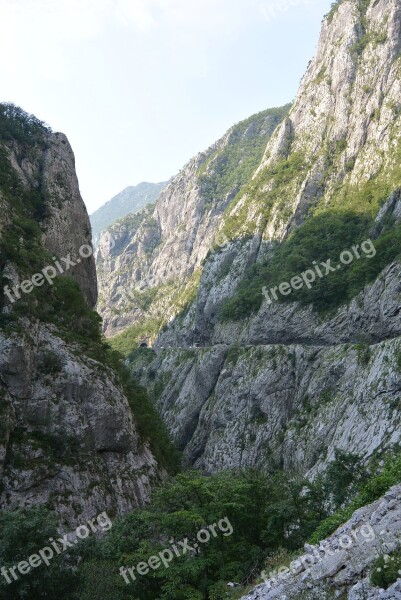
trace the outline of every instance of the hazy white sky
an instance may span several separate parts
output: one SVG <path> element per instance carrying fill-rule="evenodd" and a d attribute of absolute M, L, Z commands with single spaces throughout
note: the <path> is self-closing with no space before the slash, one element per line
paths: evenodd
<path fill-rule="evenodd" d="M 54 129 L 66 133 L 74 149 L 82 194 L 90 212 L 127 186 L 144 181 L 163 181 L 175 174 L 193 155 L 209 146 L 234 123 L 268 107 L 281 105 L 293 99 L 301 77 L 314 53 L 322 17 L 328 10 L 333 0 L 0 0 L 0 101 L 11 101 L 45 121 Z"/>

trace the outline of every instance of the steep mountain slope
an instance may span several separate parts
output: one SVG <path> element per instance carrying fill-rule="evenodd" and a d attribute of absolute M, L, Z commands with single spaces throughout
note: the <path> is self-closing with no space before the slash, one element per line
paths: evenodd
<path fill-rule="evenodd" d="M 116 514 L 143 503 L 148 497 L 152 483 L 160 478 L 163 470 L 158 464 L 147 441 L 140 433 L 132 408 L 138 412 L 138 402 L 144 401 L 139 390 L 126 396 L 113 366 L 113 360 L 101 339 L 98 315 L 92 311 L 97 298 L 97 286 L 89 220 L 79 190 L 71 147 L 63 134 L 54 133 L 41 122 L 12 105 L 1 104 L 0 109 L 0 269 L 2 285 L 0 295 L 0 401 L 1 423 L 0 436 L 1 508 L 29 507 L 45 503 L 69 524 L 106 510 Z"/>
<path fill-rule="evenodd" d="M 148 204 L 152 204 L 156 201 L 167 182 L 153 183 L 143 182 L 135 186 L 130 186 L 126 188 L 90 215 L 92 230 L 93 242 L 97 245 L 101 233 L 118 220 L 122 219 L 130 213 L 134 213 L 138 212 Z"/>
<path fill-rule="evenodd" d="M 295 468 L 312 475 L 326 466 L 338 448 L 367 457 L 400 442 L 401 339 L 400 312 L 401 171 L 400 166 L 401 105 L 401 6 L 394 0 L 342 0 L 324 20 L 316 57 L 309 66 L 292 109 L 273 135 L 249 185 L 225 209 L 215 247 L 204 262 L 195 301 L 160 332 L 155 344 L 156 353 L 132 353 L 132 368 L 157 395 L 159 409 L 184 454 L 187 462 L 211 471 L 227 466 L 257 466 L 268 470 L 273 465 Z M 116 345 L 129 352 L 129 334 L 116 338 Z M 279 300 L 264 295 L 273 287 Z M 189 349 L 196 342 L 204 348 Z M 348 252 L 359 246 L 358 255 Z"/>
<path fill-rule="evenodd" d="M 202 263 L 211 247 L 225 210 L 250 177 L 262 158 L 266 143 L 277 125 L 288 112 L 288 107 L 267 110 L 240 123 L 229 130 L 224 137 L 208 149 L 191 160 L 163 191 L 155 207 L 124 219 L 109 229 L 100 240 L 96 258 L 101 291 L 98 309 L 104 320 L 106 334 L 111 335 L 124 329 L 129 325 L 149 319 L 144 330 L 136 329 L 134 336 L 154 336 L 160 326 L 179 312 L 191 298 L 199 279 Z"/>

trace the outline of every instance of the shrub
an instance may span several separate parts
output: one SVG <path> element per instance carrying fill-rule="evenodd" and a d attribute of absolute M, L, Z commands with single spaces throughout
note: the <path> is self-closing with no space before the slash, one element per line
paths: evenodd
<path fill-rule="evenodd" d="M 389 555 L 382 555 L 372 566 L 370 581 L 373 585 L 381 588 L 386 589 L 400 578 L 401 571 L 401 551 L 399 550 Z"/>
<path fill-rule="evenodd" d="M 263 301 L 262 288 L 278 286 L 285 281 L 289 282 L 292 278 L 313 267 L 314 260 L 318 263 L 331 259 L 333 265 L 338 265 L 341 252 L 369 238 L 369 229 L 371 222 L 368 216 L 349 211 L 324 213 L 311 217 L 276 249 L 272 257 L 259 264 L 254 265 L 248 269 L 234 296 L 224 303 L 220 312 L 220 320 L 236 320 L 248 316 L 259 309 Z M 298 301 L 303 305 L 312 304 L 315 310 L 323 313 L 337 308 L 342 304 L 350 300 L 362 290 L 364 286 L 375 279 L 386 266 L 400 255 L 401 239 L 401 226 L 397 226 L 383 233 L 374 243 L 376 252 L 375 256 L 368 258 L 361 253 L 361 258 L 337 271 L 315 280 L 310 290 L 305 286 L 298 290 L 293 290 L 289 296 L 279 296 L 279 302 L 285 303 Z"/>
<path fill-rule="evenodd" d="M 11 103 L 0 103 L 0 141 L 14 140 L 25 146 L 31 146 L 39 142 L 43 142 L 52 130 L 46 124 L 38 119 L 33 115 L 27 113 L 20 108 Z"/>
<path fill-rule="evenodd" d="M 38 362 L 38 368 L 40 372 L 53 375 L 61 371 L 62 369 L 62 363 L 60 359 L 57 354 L 49 350 L 45 350 L 39 353 Z"/>

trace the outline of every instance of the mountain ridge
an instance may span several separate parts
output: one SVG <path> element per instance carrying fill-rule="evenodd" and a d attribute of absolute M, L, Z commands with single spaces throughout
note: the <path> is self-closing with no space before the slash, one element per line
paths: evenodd
<path fill-rule="evenodd" d="M 168 306 L 168 318 L 172 318 L 187 302 L 193 292 L 202 263 L 211 247 L 219 224 L 226 207 L 238 193 L 260 161 L 267 141 L 278 123 L 288 111 L 289 105 L 285 107 L 263 111 L 233 126 L 222 138 L 190 160 L 179 173 L 167 186 L 153 209 L 143 211 L 135 218 L 123 220 L 106 231 L 98 246 L 96 257 L 99 278 L 103 283 L 98 309 L 104 320 L 104 329 L 108 337 L 134 323 L 143 321 L 147 316 L 160 327 L 167 316 L 166 307 Z M 110 235 L 116 247 L 110 247 Z M 120 274 L 114 278 L 113 271 Z"/>

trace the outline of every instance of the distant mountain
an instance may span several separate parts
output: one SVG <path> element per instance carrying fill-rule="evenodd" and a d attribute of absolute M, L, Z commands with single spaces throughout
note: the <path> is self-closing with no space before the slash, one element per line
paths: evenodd
<path fill-rule="evenodd" d="M 244 120 L 231 127 L 222 138 L 190 160 L 165 188 L 153 208 L 124 218 L 108 228 L 107 234 L 101 235 L 96 256 L 98 280 L 102 291 L 97 309 L 102 316 L 106 335 L 110 337 L 139 322 L 146 322 L 152 311 L 153 329 L 161 316 L 168 320 L 179 312 L 180 301 L 173 299 L 178 289 L 178 295 L 187 300 L 187 295 L 202 267 L 203 262 L 213 246 L 227 209 L 243 188 L 249 182 L 264 156 L 267 144 L 276 128 L 287 116 L 291 106 L 267 109 Z M 137 297 L 145 288 L 149 297 L 143 306 L 143 296 Z M 167 310 L 167 286 L 169 286 L 171 305 Z M 116 243 L 110 248 L 110 233 Z M 181 293 L 184 286 L 189 286 L 186 292 Z M 135 289 L 126 295 L 133 285 Z"/>
<path fill-rule="evenodd" d="M 97 210 L 90 217 L 92 228 L 93 241 L 96 244 L 102 231 L 118 220 L 133 212 L 137 212 L 147 205 L 156 201 L 167 182 L 155 183 L 142 182 L 136 186 L 130 186 L 126 188 Z"/>

